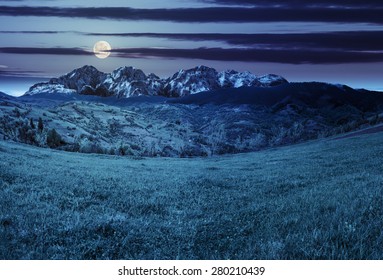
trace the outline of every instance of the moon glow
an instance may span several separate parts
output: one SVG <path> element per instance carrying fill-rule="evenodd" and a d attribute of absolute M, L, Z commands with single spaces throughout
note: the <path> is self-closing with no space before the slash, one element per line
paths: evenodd
<path fill-rule="evenodd" d="M 93 48 L 93 53 L 94 51 L 95 56 L 101 59 L 103 59 L 107 58 L 110 54 L 111 49 L 111 45 L 108 42 L 104 41 L 100 41 L 96 42 Z"/>

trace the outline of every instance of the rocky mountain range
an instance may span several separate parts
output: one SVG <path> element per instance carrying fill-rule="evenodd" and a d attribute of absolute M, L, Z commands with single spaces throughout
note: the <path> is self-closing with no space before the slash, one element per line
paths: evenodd
<path fill-rule="evenodd" d="M 104 97 L 113 96 L 120 98 L 125 98 L 143 95 L 152 96 L 177 97 L 182 97 L 201 92 L 216 90 L 224 88 L 255 87 L 269 87 L 287 83 L 287 80 L 280 76 L 272 74 L 262 76 L 258 76 L 248 72 L 239 72 L 232 70 L 217 72 L 214 68 L 210 68 L 205 66 L 199 66 L 191 69 L 179 71 L 169 78 L 163 79 L 154 74 L 146 75 L 142 70 L 131 67 L 121 67 L 108 74 L 98 71 L 94 66 L 83 66 L 82 68 L 76 69 L 69 73 L 58 78 L 54 78 L 47 82 L 33 85 L 25 95 L 31 95 L 45 93 L 58 93 L 71 94 L 76 93 L 84 95 L 92 95 Z"/>

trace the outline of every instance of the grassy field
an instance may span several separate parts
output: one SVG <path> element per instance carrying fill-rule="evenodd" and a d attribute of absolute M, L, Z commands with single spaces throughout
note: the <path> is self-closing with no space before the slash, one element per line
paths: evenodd
<path fill-rule="evenodd" d="M 171 158 L 139 158 L 69 153 L 0 141 L 0 259 L 383 259 L 383 132 L 338 140 L 324 140 L 254 153 L 206 158 L 183 159 Z"/>

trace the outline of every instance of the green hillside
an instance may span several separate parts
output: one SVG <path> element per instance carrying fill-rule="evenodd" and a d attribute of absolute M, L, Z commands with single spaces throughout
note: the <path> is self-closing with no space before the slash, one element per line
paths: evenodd
<path fill-rule="evenodd" d="M 190 159 L 125 157 L 71 153 L 0 141 L 0 259 L 383 259 L 383 132 L 336 140 L 325 140 L 253 153 Z"/>

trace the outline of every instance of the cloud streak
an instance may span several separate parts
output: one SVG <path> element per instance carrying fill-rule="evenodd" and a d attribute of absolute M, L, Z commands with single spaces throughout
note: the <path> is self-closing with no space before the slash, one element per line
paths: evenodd
<path fill-rule="evenodd" d="M 334 64 L 347 63 L 370 62 L 379 62 L 383 61 L 383 51 L 379 52 L 350 51 L 328 50 L 319 51 L 307 49 L 265 49 L 243 48 L 202 48 L 186 49 L 164 48 L 125 48 L 123 49 L 115 49 L 111 51 L 116 57 L 131 58 L 148 58 L 152 57 L 172 59 L 180 58 L 189 59 L 198 59 L 218 61 L 266 62 L 270 62 L 290 64 Z M 72 48 L 32 48 L 10 47 L 0 48 L 0 53 L 12 54 L 47 55 L 93 55 L 93 53 L 88 51 Z"/>
<path fill-rule="evenodd" d="M 41 71 L 32 71 L 16 69 L 6 69 L 0 68 L 0 77 L 28 77 L 39 76 L 44 73 Z"/>
<path fill-rule="evenodd" d="M 46 34 L 48 35 L 73 33 L 73 34 L 90 36 L 107 37 L 147 38 L 156 38 L 180 41 L 198 41 L 205 42 L 212 41 L 225 43 L 235 46 L 259 48 L 270 48 L 274 49 L 287 48 L 313 49 L 317 50 L 326 49 L 334 49 L 348 51 L 383 51 L 383 40 L 379 40 L 383 37 L 383 31 L 355 31 L 335 32 L 313 33 L 257 33 L 249 34 L 227 33 L 88 33 L 73 31 L 0 31 L 0 34 L 30 34 L 35 35 Z"/>
<path fill-rule="evenodd" d="M 334 32 L 310 33 L 255 33 L 251 34 L 227 33 L 98 33 L 89 33 L 73 31 L 27 31 L 0 31 L 0 34 L 25 34 L 38 35 L 45 34 L 49 35 L 73 33 L 79 35 L 103 37 L 151 38 L 155 38 L 179 41 L 196 41 L 205 42 L 212 41 L 225 43 L 234 46 L 277 49 L 284 48 L 315 49 L 315 50 L 334 49 L 348 51 L 383 51 L 383 40 L 379 40 L 383 37 L 383 31 L 356 31 Z"/>
<path fill-rule="evenodd" d="M 33 54 L 54 55 L 93 55 L 93 52 L 90 52 L 82 49 L 74 48 L 39 48 L 27 47 L 29 48 L 23 47 L 3 47 L 1 48 L 0 49 L 0 53 L 13 54 Z"/>
<path fill-rule="evenodd" d="M 174 22 L 198 22 L 202 23 L 215 22 L 245 23 L 258 22 L 321 22 L 366 23 L 383 24 L 383 8 L 362 8 L 358 9 L 334 8 L 277 7 L 263 8 L 221 7 L 197 8 L 154 9 L 138 9 L 122 7 L 82 8 L 37 7 L 25 6 L 20 7 L 4 6 L 0 6 L 0 15 L 7 16 L 23 16 L 56 17 L 81 18 L 94 19 L 135 20 L 169 21 Z"/>
<path fill-rule="evenodd" d="M 376 51 L 383 50 L 383 40 L 378 40 L 383 37 L 383 31 L 361 31 L 359 32 L 340 32 L 318 33 L 281 34 L 235 34 L 213 33 L 88 33 L 85 35 L 96 36 L 137 37 L 162 38 L 173 40 L 196 41 L 217 41 L 238 46 L 250 46 L 260 48 L 293 48 L 328 49 L 335 49 L 349 51 Z"/>
<path fill-rule="evenodd" d="M 336 64 L 345 63 L 374 62 L 383 61 L 383 52 L 355 52 L 333 51 L 317 51 L 309 50 L 287 49 L 278 50 L 256 49 L 240 49 L 234 48 L 230 49 L 218 48 L 177 49 L 137 48 L 131 48 L 127 49 L 120 49 L 112 50 L 118 57 L 135 58 L 147 58 L 151 57 L 172 58 L 202 59 L 206 60 L 227 61 L 260 62 L 269 62 L 293 64 Z"/>
<path fill-rule="evenodd" d="M 339 6 L 348 7 L 354 7 L 358 8 L 363 7 L 382 7 L 383 5 L 381 1 L 374 1 L 352 0 L 318 0 L 314 2 L 307 1 L 303 0 L 293 0 L 289 1 L 281 0 L 228 0 L 200 0 L 200 2 L 216 4 L 223 5 L 232 5 L 236 6 L 240 5 L 261 6 L 265 6 L 270 7 L 274 6 L 291 7 L 327 7 L 332 6 L 341 7 Z"/>
<path fill-rule="evenodd" d="M 54 34 L 67 33 L 69 32 L 57 31 L 0 31 L 0 34 Z"/>

